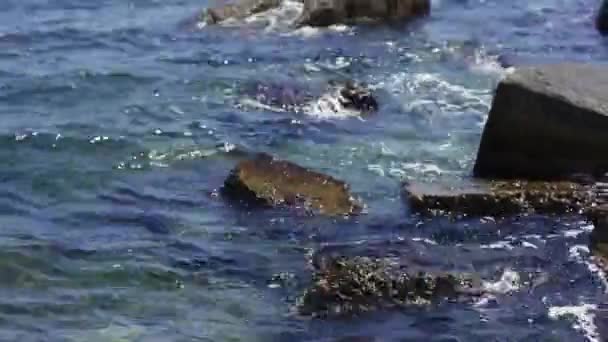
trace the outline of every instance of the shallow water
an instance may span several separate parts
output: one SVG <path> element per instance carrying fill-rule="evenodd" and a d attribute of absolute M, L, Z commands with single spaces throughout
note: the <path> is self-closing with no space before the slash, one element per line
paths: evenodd
<path fill-rule="evenodd" d="M 0 177 L 0 341 L 372 341 L 599 341 L 607 335 L 606 288 L 586 248 L 590 226 L 576 215 L 557 217 L 516 217 L 497 222 L 486 219 L 457 222 L 418 219 L 401 200 L 399 192 L 400 181 L 469 177 L 495 84 L 506 72 L 497 61 L 499 55 L 522 61 L 578 60 L 602 63 L 608 60 L 608 44 L 593 29 L 593 17 L 598 1 L 586 0 L 448 0 L 434 1 L 432 17 L 407 25 L 289 29 L 297 4 L 232 25 L 200 28 L 188 20 L 207 3 L 201 0 L 107 0 L 3 0 L 0 5 L 0 156 L 4 162 Z M 454 304 L 377 313 L 346 320 L 310 320 L 293 315 L 293 304 L 310 276 L 306 260 L 313 251 L 331 246 L 374 254 L 401 253 L 447 269 L 476 271 L 501 294 L 472 305 Z M 280 210 L 245 212 L 215 196 L 230 168 L 240 159 L 239 150 L 265 151 L 347 180 L 368 206 L 366 216 L 349 219 L 311 218 Z M 376 91 L 381 107 L 379 113 L 361 120 L 342 113 L 327 115 L 322 103 L 312 103 L 299 113 L 279 112 L 243 105 L 242 89 L 257 82 L 306 87 L 322 94 L 326 81 L 345 78 L 367 83 Z M 289 281 L 273 281 L 284 271 Z"/>

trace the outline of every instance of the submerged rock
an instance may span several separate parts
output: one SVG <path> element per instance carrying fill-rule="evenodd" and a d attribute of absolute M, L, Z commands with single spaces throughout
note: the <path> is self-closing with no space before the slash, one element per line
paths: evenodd
<path fill-rule="evenodd" d="M 328 316 L 351 315 L 381 309 L 387 309 L 409 305 L 422 305 L 445 300 L 455 300 L 463 296 L 471 297 L 481 295 L 480 281 L 471 276 L 463 274 L 438 273 L 410 270 L 387 258 L 349 257 L 331 257 L 316 265 L 311 287 L 305 291 L 298 304 L 298 308 L 301 314 L 324 317 Z"/>
<path fill-rule="evenodd" d="M 249 84 L 241 89 L 245 96 L 239 100 L 239 106 L 246 106 L 266 110 L 278 112 L 324 112 L 330 114 L 337 114 L 348 111 L 351 116 L 363 116 L 377 111 L 379 106 L 371 90 L 364 85 L 353 81 L 339 82 L 331 81 L 328 86 L 325 94 L 315 95 L 308 87 L 294 83 L 277 83 L 257 82 L 253 84 Z"/>
<path fill-rule="evenodd" d="M 398 20 L 406 20 L 430 14 L 430 0 L 304 0 L 304 7 L 302 15 L 297 21 L 297 26 L 328 26 L 343 23 L 351 23 L 363 19 L 391 21 Z"/>
<path fill-rule="evenodd" d="M 604 268 L 608 269 L 606 261 L 608 260 L 608 205 L 604 204 L 594 208 L 588 212 L 588 218 L 593 222 L 594 227 L 590 236 L 590 246 L 593 253 L 602 260 Z"/>
<path fill-rule="evenodd" d="M 306 86 L 295 82 L 260 82 L 256 81 L 244 84 L 239 90 L 242 96 L 239 100 L 239 105 L 244 106 L 253 107 L 259 109 L 264 109 L 277 112 L 300 112 L 305 103 L 313 99 L 311 92 Z"/>
<path fill-rule="evenodd" d="M 226 181 L 222 190 L 224 194 L 245 204 L 257 204 L 275 206 L 287 206 L 301 208 L 327 215 L 346 215 L 357 214 L 361 212 L 361 205 L 352 197 L 346 184 L 329 176 L 315 172 L 289 162 L 275 159 L 267 154 L 259 154 L 256 158 L 240 162 L 232 171 Z"/>
<path fill-rule="evenodd" d="M 404 194 L 413 209 L 418 212 L 434 214 L 449 214 L 479 216 L 497 216 L 523 212 L 560 213 L 579 210 L 591 207 L 596 201 L 595 193 L 591 186 L 570 182 L 499 181 L 485 182 L 479 181 L 467 185 L 459 186 L 451 186 L 429 183 L 408 183 L 404 185 Z"/>
<path fill-rule="evenodd" d="M 249 16 L 269 10 L 280 6 L 281 0 L 239 0 L 235 3 L 233 2 L 204 10 L 200 17 L 206 24 L 217 24 L 228 19 L 243 19 Z"/>
<path fill-rule="evenodd" d="M 596 26 L 599 32 L 604 35 L 608 35 L 608 1 L 604 0 L 599 10 L 598 14 L 596 18 Z"/>
<path fill-rule="evenodd" d="M 364 113 L 374 112 L 378 110 L 378 104 L 371 92 L 366 86 L 353 82 L 348 82 L 344 85 L 339 87 L 340 102 L 345 108 L 355 110 Z"/>
<path fill-rule="evenodd" d="M 485 178 L 524 178 L 546 179 L 565 178 L 575 173 L 600 174 L 608 170 L 608 104 L 608 67 L 593 65 L 564 63 L 558 64 L 518 68 L 499 83 L 489 116 L 483 132 L 474 170 L 474 176 Z"/>

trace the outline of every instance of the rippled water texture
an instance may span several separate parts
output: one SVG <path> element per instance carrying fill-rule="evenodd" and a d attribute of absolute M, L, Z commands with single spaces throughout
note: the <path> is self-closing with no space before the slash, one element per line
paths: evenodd
<path fill-rule="evenodd" d="M 208 4 L 199 0 L 0 0 L 0 201 L 0 341 L 373 341 L 597 341 L 608 332 L 605 288 L 586 248 L 590 226 L 577 216 L 511 218 L 498 222 L 487 219 L 455 222 L 417 219 L 399 197 L 400 180 L 468 177 L 495 86 L 505 72 L 497 62 L 498 57 L 519 61 L 573 60 L 603 62 L 608 59 L 608 44 L 593 29 L 594 0 L 434 0 L 432 17 L 407 25 L 288 29 L 297 3 L 235 25 L 199 28 L 189 19 Z M 375 254 L 391 250 L 452 269 L 478 272 L 500 294 L 473 305 L 453 304 L 378 313 L 347 320 L 310 320 L 293 315 L 293 305 L 310 277 L 306 257 L 323 246 L 362 247 Z M 227 173 L 241 157 L 239 150 L 265 151 L 344 179 L 368 205 L 368 215 L 348 220 L 298 216 L 280 209 L 249 212 L 231 206 L 215 195 Z M 379 113 L 361 120 L 342 113 L 326 115 L 323 102 L 310 103 L 298 114 L 249 105 L 247 89 L 259 83 L 322 94 L 327 80 L 344 78 L 365 82 L 376 92 L 381 107 Z M 283 271 L 289 281 L 273 281 Z"/>

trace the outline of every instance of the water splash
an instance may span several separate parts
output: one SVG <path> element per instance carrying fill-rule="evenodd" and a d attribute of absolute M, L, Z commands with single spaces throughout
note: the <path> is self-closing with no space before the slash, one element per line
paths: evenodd
<path fill-rule="evenodd" d="M 556 320 L 570 317 L 574 318 L 573 327 L 575 329 L 582 332 L 589 342 L 599 342 L 601 341 L 597 326 L 594 324 L 595 315 L 593 311 L 597 310 L 597 306 L 592 304 L 583 304 L 578 306 L 564 306 L 560 307 L 556 306 L 549 308 L 548 314 L 550 318 Z"/>

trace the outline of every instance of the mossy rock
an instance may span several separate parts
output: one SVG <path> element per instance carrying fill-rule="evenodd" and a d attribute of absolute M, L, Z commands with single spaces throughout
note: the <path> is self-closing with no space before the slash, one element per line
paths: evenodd
<path fill-rule="evenodd" d="M 329 257 L 315 269 L 312 285 L 305 291 L 298 304 L 299 312 L 304 315 L 310 315 L 318 317 L 326 317 L 346 315 L 354 315 L 381 309 L 388 309 L 416 305 L 426 305 L 443 300 L 457 299 L 463 296 L 469 297 L 481 294 L 478 280 L 469 275 L 410 270 L 387 258 L 351 257 Z"/>
<path fill-rule="evenodd" d="M 225 182 L 222 192 L 227 196 L 247 205 L 285 206 L 303 209 L 313 212 L 331 216 L 340 215 L 352 215 L 360 213 L 362 208 L 361 204 L 351 195 L 347 184 L 330 176 L 315 172 L 290 162 L 276 159 L 266 154 L 259 154 L 253 159 L 242 161 L 234 168 Z"/>

